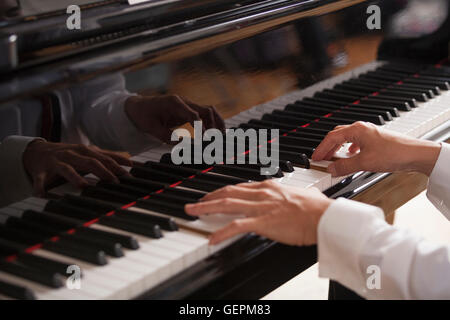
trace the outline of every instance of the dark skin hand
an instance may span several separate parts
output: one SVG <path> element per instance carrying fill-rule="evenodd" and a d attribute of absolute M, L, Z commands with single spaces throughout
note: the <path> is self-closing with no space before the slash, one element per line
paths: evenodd
<path fill-rule="evenodd" d="M 19 15 L 20 11 L 20 8 L 18 4 L 17 0 L 3 0 L 1 1 L 0 2 L 0 18 L 11 17 Z"/>
<path fill-rule="evenodd" d="M 225 130 L 225 125 L 223 120 L 214 107 L 210 106 L 201 106 L 188 100 L 175 95 L 169 95 L 167 96 L 157 96 L 153 97 L 141 96 L 130 97 L 126 102 L 125 107 L 126 114 L 139 130 L 152 135 L 165 143 L 171 143 L 171 137 L 173 130 L 182 125 L 189 123 L 193 125 L 194 121 L 202 121 L 204 130 L 212 128 L 216 128 L 224 132 Z"/>
<path fill-rule="evenodd" d="M 39 196 L 45 195 L 45 187 L 59 178 L 63 178 L 73 185 L 80 188 L 87 186 L 89 183 L 80 173 L 92 173 L 102 180 L 113 182 L 119 182 L 117 177 L 130 174 L 119 165 L 132 166 L 131 161 L 125 157 L 115 152 L 103 150 L 97 147 L 73 144 L 57 143 L 53 143 L 40 140 L 35 140 L 28 145 L 23 155 L 23 163 L 26 170 L 33 182 L 34 195 Z"/>

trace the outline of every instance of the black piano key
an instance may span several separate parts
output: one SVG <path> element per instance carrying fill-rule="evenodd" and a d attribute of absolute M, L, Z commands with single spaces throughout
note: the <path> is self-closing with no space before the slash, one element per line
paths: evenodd
<path fill-rule="evenodd" d="M 365 93 L 369 95 L 375 92 L 385 92 L 391 90 L 399 93 L 403 92 L 407 94 L 414 94 L 416 99 L 425 99 L 420 95 L 425 95 L 425 98 L 430 99 L 434 97 L 434 91 L 423 88 L 419 88 L 421 89 L 409 87 L 403 85 L 403 86 L 397 84 L 393 85 L 392 84 L 384 86 L 376 86 L 376 87 L 361 83 L 355 84 L 350 83 L 348 84 L 337 84 L 334 88 L 346 90 L 352 90 Z"/>
<path fill-rule="evenodd" d="M 37 269 L 43 269 L 47 271 L 57 273 L 63 276 L 67 276 L 67 270 L 71 263 L 65 263 L 57 261 L 36 255 L 32 254 L 24 253 L 19 253 L 17 256 L 17 261 L 26 265 L 31 266 Z"/>
<path fill-rule="evenodd" d="M 0 238 L 0 254 L 2 257 L 6 257 L 12 255 L 17 254 L 17 253 L 26 249 L 26 246 L 21 244 L 17 244 L 17 243 L 10 240 Z"/>
<path fill-rule="evenodd" d="M 166 185 L 145 179 L 141 179 L 133 177 L 126 177 L 124 176 L 119 178 L 121 184 L 138 188 L 146 191 L 149 193 L 163 189 Z"/>
<path fill-rule="evenodd" d="M 73 219 L 78 219 L 83 222 L 99 218 L 99 213 L 90 210 L 85 208 L 74 205 L 63 200 L 49 200 L 45 207 L 45 211 L 57 214 Z"/>
<path fill-rule="evenodd" d="M 95 249 L 77 244 L 75 244 L 71 241 L 67 241 L 67 239 L 60 239 L 57 241 L 46 241 L 43 245 L 43 249 L 57 253 L 91 263 L 97 265 L 106 265 L 107 263 L 106 255 L 104 251 L 99 251 Z"/>
<path fill-rule="evenodd" d="M 80 234 L 86 234 L 106 239 L 111 239 L 109 240 L 115 241 L 119 243 L 124 247 L 128 249 L 135 250 L 139 248 L 139 244 L 137 240 L 134 237 L 115 233 L 96 229 L 83 227 L 81 228 L 77 228 L 77 233 Z"/>
<path fill-rule="evenodd" d="M 190 203 L 194 203 L 198 202 L 198 199 L 186 197 L 187 196 L 179 196 L 172 194 L 163 192 L 161 193 L 156 193 L 151 195 L 150 199 L 155 199 L 167 202 L 176 204 L 183 205 Z"/>
<path fill-rule="evenodd" d="M 384 120 L 383 115 L 372 110 L 368 112 L 361 108 L 360 110 L 355 110 L 358 108 L 354 108 L 350 111 L 344 108 L 340 109 L 327 108 L 317 107 L 308 107 L 296 105 L 293 105 L 287 109 L 295 111 L 295 107 L 302 108 L 304 112 L 313 113 L 318 112 L 316 113 L 322 112 L 322 114 L 333 114 L 335 117 L 344 118 L 352 122 L 357 121 L 364 121 L 369 122 L 380 125 L 384 124 Z M 392 119 L 388 113 L 387 119 Z"/>
<path fill-rule="evenodd" d="M 389 86 L 388 89 L 397 91 L 402 92 L 410 92 L 418 94 L 424 94 L 427 99 L 431 99 L 435 98 L 436 95 L 433 90 L 429 89 L 424 89 L 426 88 L 419 89 L 406 86 L 396 85 L 391 85 L 393 86 Z"/>
<path fill-rule="evenodd" d="M 196 178 L 194 179 L 186 179 L 182 181 L 180 181 L 179 186 L 207 192 L 211 192 L 221 188 L 225 186 L 225 184 L 215 182 L 201 179 L 200 178 Z"/>
<path fill-rule="evenodd" d="M 399 95 L 393 92 L 381 91 L 374 93 L 368 96 L 371 98 L 386 99 L 402 102 L 407 102 L 412 106 L 417 106 L 417 103 L 415 98 L 410 96 L 408 98 L 407 94 Z M 326 93 L 342 95 L 346 95 L 354 97 L 364 97 L 364 94 L 359 94 L 358 92 L 354 92 L 346 90 L 330 89 L 326 89 L 322 92 Z"/>
<path fill-rule="evenodd" d="M 99 218 L 102 225 L 108 226 L 112 228 L 126 231 L 142 235 L 148 237 L 158 239 L 162 237 L 161 229 L 158 225 L 149 223 L 144 223 L 136 221 L 129 217 L 122 215 L 116 215 L 112 216 Z"/>
<path fill-rule="evenodd" d="M 421 74 L 418 76 L 413 78 L 415 78 L 422 79 L 430 81 L 443 82 L 450 82 L 450 78 L 449 76 L 439 75 L 429 75 Z"/>
<path fill-rule="evenodd" d="M 311 98 L 305 98 L 300 102 L 305 102 L 309 103 L 310 102 L 317 102 L 326 103 L 331 105 L 335 105 L 340 107 L 351 106 L 357 107 L 360 106 L 368 108 L 374 108 L 378 109 L 385 110 L 391 113 L 392 117 L 393 116 L 399 117 L 398 109 L 394 106 L 378 104 L 380 105 L 364 105 L 360 103 L 356 104 L 345 104 L 334 101 L 329 99 Z M 411 110 L 410 107 L 409 110 Z"/>
<path fill-rule="evenodd" d="M 340 101 L 340 102 L 349 104 L 354 102 L 355 101 L 356 101 L 362 97 L 362 95 L 355 95 L 357 96 L 342 94 L 343 93 L 328 92 L 322 91 L 324 92 L 318 92 L 314 94 L 314 97 L 318 98 L 322 98 L 331 100 Z"/>
<path fill-rule="evenodd" d="M 183 189 L 175 187 L 171 188 L 170 187 L 165 189 L 164 188 L 163 192 L 168 194 L 172 194 L 184 197 L 192 198 L 197 200 L 205 196 L 206 194 L 206 192 L 195 190 L 191 190 Z"/>
<path fill-rule="evenodd" d="M 50 225 L 58 230 L 66 230 L 77 227 L 82 225 L 82 222 L 79 220 L 71 219 L 66 217 L 62 217 L 52 213 L 39 212 L 32 210 L 27 210 L 22 213 L 21 218 L 29 221 L 33 221 L 42 225 Z"/>
<path fill-rule="evenodd" d="M 114 210 L 118 208 L 117 203 L 95 199 L 90 197 L 73 195 L 71 194 L 66 194 L 62 199 L 62 201 L 68 204 L 71 204 L 80 208 L 85 208 L 91 211 L 96 212 L 100 214 L 104 214 Z"/>
<path fill-rule="evenodd" d="M 162 183 L 168 183 L 170 184 L 183 180 L 183 177 L 178 175 L 166 173 L 167 172 L 162 172 L 146 167 L 133 167 L 130 172 L 133 176 L 139 178 L 144 179 L 148 179 L 152 181 L 156 181 Z"/>
<path fill-rule="evenodd" d="M 290 131 L 300 127 L 301 126 L 293 125 L 289 125 L 282 123 L 274 121 L 269 121 L 253 119 L 248 122 L 250 125 L 255 124 L 266 126 L 267 129 L 278 129 L 281 131 Z"/>
<path fill-rule="evenodd" d="M 376 98 L 371 96 L 371 97 L 364 98 L 360 100 L 360 104 L 365 105 L 383 106 L 389 107 L 393 107 L 401 111 L 410 111 L 412 110 L 410 105 L 406 102 L 402 102 L 386 99 L 373 99 Z M 359 104 L 355 103 L 353 103 L 357 105 Z"/>
<path fill-rule="evenodd" d="M 269 176 L 261 175 L 261 172 L 259 170 L 250 168 L 246 168 L 236 165 L 231 165 L 224 164 L 222 165 L 215 165 L 211 172 L 227 175 L 241 177 L 252 180 L 257 181 L 262 181 L 270 178 Z"/>
<path fill-rule="evenodd" d="M 273 128 L 259 124 L 245 123 L 241 123 L 238 128 L 245 130 L 252 129 L 258 130 L 262 129 L 269 130 Z M 284 129 L 276 128 L 279 129 L 280 134 L 282 134 L 288 132 L 288 130 Z"/>
<path fill-rule="evenodd" d="M 262 120 L 253 119 L 248 121 L 249 126 L 254 124 L 263 126 L 268 129 L 280 129 L 280 131 L 284 131 L 289 132 L 293 130 L 294 129 L 301 128 L 300 126 L 285 125 L 280 123 L 276 123 Z M 319 129 L 302 128 L 304 132 L 310 133 L 314 133 L 326 135 L 328 131 Z"/>
<path fill-rule="evenodd" d="M 81 245 L 71 238 L 69 239 L 61 239 L 55 242 L 50 240 L 43 241 L 43 248 L 58 253 L 100 265 L 106 264 L 105 252 L 101 251 L 95 250 L 88 246 Z M 24 233 L 37 239 L 46 239 L 55 236 L 55 231 L 46 227 L 38 226 L 35 224 L 19 219 L 12 217 L 10 217 L 6 228 L 10 228 L 14 230 L 20 230 L 20 233 Z"/>
<path fill-rule="evenodd" d="M 329 131 L 333 130 L 336 126 L 340 125 L 340 124 L 323 121 L 318 121 L 316 122 L 311 122 L 308 127 L 315 128 L 325 129 Z"/>
<path fill-rule="evenodd" d="M 137 201 L 137 207 L 147 209 L 155 212 L 169 215 L 174 217 L 179 218 L 190 221 L 194 221 L 199 218 L 192 216 L 186 214 L 184 210 L 184 206 L 163 201 L 149 198 L 151 199 L 142 199 Z"/>
<path fill-rule="evenodd" d="M 52 272 L 47 272 L 41 269 L 40 270 L 33 268 L 24 266 L 17 263 L 10 262 L 0 261 L 0 271 L 11 274 L 18 277 L 33 281 L 46 286 L 54 288 L 59 288 L 64 286 L 64 279 L 60 274 Z"/>
<path fill-rule="evenodd" d="M 65 217 L 57 214 L 46 212 L 37 212 L 32 210 L 28 210 L 23 213 L 29 220 L 51 225 L 53 227 L 58 227 L 65 231 L 76 227 L 76 235 L 83 235 L 94 241 L 100 240 L 109 243 L 113 247 L 117 243 L 129 249 L 137 249 L 139 246 L 135 238 L 124 236 L 100 230 L 98 230 L 81 226 L 83 222 L 81 220 Z"/>
<path fill-rule="evenodd" d="M 401 98 L 412 99 L 416 99 L 417 101 L 424 102 L 428 101 L 428 97 L 423 93 L 416 93 L 408 91 L 398 90 L 396 90 L 392 88 L 388 88 L 381 91 L 380 90 L 380 95 L 388 96 L 392 96 Z"/>
<path fill-rule="evenodd" d="M 100 187 L 111 191 L 118 192 L 137 198 L 143 197 L 149 194 L 150 192 L 138 187 L 127 185 L 122 183 L 118 183 L 120 184 L 103 181 L 101 181 L 96 184 L 97 187 Z"/>
<path fill-rule="evenodd" d="M 410 78 L 402 80 L 405 83 L 409 84 L 409 83 L 413 84 L 422 85 L 420 84 L 437 86 L 442 90 L 450 90 L 450 83 L 445 81 L 432 81 L 427 79 L 415 78 Z"/>
<path fill-rule="evenodd" d="M 424 89 L 428 91 L 430 91 L 436 96 L 440 95 L 441 93 L 441 91 L 439 87 L 437 86 L 427 85 L 423 85 L 407 84 L 403 83 L 399 84 L 397 83 L 391 86 L 394 88 L 405 88 L 409 90 L 419 90 Z"/>
<path fill-rule="evenodd" d="M 250 182 L 252 180 L 247 179 L 243 179 L 242 177 L 229 176 L 223 175 L 212 174 L 209 172 L 205 173 L 201 173 L 196 177 L 210 179 L 214 181 L 228 185 L 233 185 L 237 184 Z"/>
<path fill-rule="evenodd" d="M 82 196 L 89 197 L 102 200 L 124 204 L 130 203 L 136 200 L 136 197 L 130 195 L 115 191 L 109 190 L 108 189 L 96 186 L 89 186 L 84 188 L 82 192 Z"/>
<path fill-rule="evenodd" d="M 294 137 L 284 136 L 286 137 L 280 137 L 278 142 L 282 145 L 287 145 L 297 147 L 310 147 L 314 148 L 318 146 L 321 142 L 322 140 L 306 138 Z"/>
<path fill-rule="evenodd" d="M 0 280 L 0 294 L 14 299 L 25 300 L 36 300 L 36 297 L 33 291 L 26 287 L 7 282 Z"/>
<path fill-rule="evenodd" d="M 249 180 L 241 177 L 231 176 L 225 176 L 211 175 L 210 173 L 195 169 L 169 163 L 157 163 L 152 161 L 148 161 L 145 165 L 152 168 L 157 170 L 161 170 L 165 172 L 173 172 L 181 175 L 184 177 L 189 177 L 194 175 L 199 178 L 203 177 L 206 179 L 217 182 L 227 184 L 236 184 L 240 183 L 249 182 Z"/>
<path fill-rule="evenodd" d="M 46 237 L 45 235 L 39 235 L 26 233 L 22 230 L 18 228 L 11 227 L 7 227 L 3 225 L 0 225 L 0 236 L 1 238 L 9 240 L 28 245 L 29 246 L 43 241 L 47 238 Z"/>
<path fill-rule="evenodd" d="M 201 170 L 198 170 L 181 166 L 176 165 L 169 163 L 151 161 L 147 161 L 144 166 L 161 172 L 170 173 L 172 173 L 178 175 L 182 177 L 187 177 L 201 173 Z"/>
<path fill-rule="evenodd" d="M 252 163 L 248 163 L 244 164 L 234 164 L 234 166 L 251 169 L 257 170 L 261 171 L 261 169 L 264 170 L 268 168 L 268 165 L 264 165 L 260 163 L 250 164 Z M 279 160 L 279 166 L 277 172 L 274 174 L 269 176 L 273 177 L 280 178 L 284 176 L 283 172 L 283 168 L 288 169 L 289 168 L 289 164 L 284 161 Z M 289 171 L 284 171 L 287 172 L 291 172 Z"/>
<path fill-rule="evenodd" d="M 297 126 L 309 124 L 316 123 L 315 120 L 296 118 L 289 116 L 284 116 L 271 114 L 267 114 L 263 116 L 263 120 L 269 121 L 280 122 L 285 124 L 289 124 L 294 126 L 297 124 L 299 125 Z M 328 119 L 325 120 L 323 119 L 320 120 L 320 125 L 314 127 L 326 129 L 331 129 L 338 125 L 347 124 L 352 122 L 344 121 L 345 122 L 339 121 L 335 121 Z"/>
<path fill-rule="evenodd" d="M 137 212 L 130 210 L 117 210 L 116 213 L 117 216 L 120 217 L 126 216 L 131 217 L 137 221 L 149 222 L 160 226 L 161 229 L 169 231 L 178 231 L 178 226 L 175 221 L 171 218 L 154 215 L 147 213 L 143 213 Z"/>
<path fill-rule="evenodd" d="M 309 162 L 308 158 L 312 158 L 311 157 L 315 150 L 315 148 L 309 147 L 293 146 L 280 144 L 280 149 L 279 154 L 279 158 L 285 161 L 290 161 L 294 166 L 298 166 L 304 168 L 309 166 Z"/>
<path fill-rule="evenodd" d="M 369 72 L 368 72 L 359 76 L 361 78 L 372 78 L 390 81 L 394 82 L 402 80 L 406 76 L 399 75 L 378 71 L 371 71 Z"/>
<path fill-rule="evenodd" d="M 361 101 L 371 100 L 378 101 L 384 101 L 388 100 L 393 101 L 399 103 L 408 103 L 409 106 L 414 107 L 412 108 L 418 107 L 417 101 L 413 98 L 403 98 L 391 96 L 386 96 L 382 94 L 378 94 L 380 95 L 372 95 L 362 99 Z"/>
<path fill-rule="evenodd" d="M 338 125 L 343 125 L 350 124 L 353 122 L 351 119 L 347 119 L 343 117 L 339 117 L 339 114 L 337 114 L 332 116 L 324 117 L 317 117 L 314 115 L 295 111 L 295 112 L 284 110 L 285 111 L 280 110 L 276 110 L 271 114 L 277 115 L 298 119 L 306 120 L 310 122 L 318 120 L 322 121 L 326 121 L 335 123 Z"/>
<path fill-rule="evenodd" d="M 422 65 L 418 64 L 409 64 L 393 63 L 389 63 L 376 68 L 379 70 L 384 70 L 401 72 L 409 74 L 414 74 L 420 71 L 423 67 Z"/>
<path fill-rule="evenodd" d="M 334 89 L 343 90 L 356 91 L 361 93 L 365 95 L 369 95 L 386 87 L 384 86 L 368 86 L 361 83 L 353 84 L 355 83 L 341 83 L 343 84 L 338 84 L 334 86 Z"/>
<path fill-rule="evenodd" d="M 124 224 L 114 216 L 102 216 L 102 214 L 115 210 L 115 207 L 98 200 L 84 197 L 71 196 L 71 201 L 75 205 L 61 201 L 50 200 L 45 208 L 46 210 L 74 218 L 83 216 L 89 220 L 99 219 L 97 223 L 103 225 L 118 229 L 124 229 Z M 103 237 L 109 239 L 116 241 L 126 248 L 133 249 L 139 248 L 138 242 L 135 238 L 127 236 L 123 236 L 111 233 L 103 234 Z M 90 234 L 99 236 L 100 230 L 93 229 L 87 230 L 78 228 L 78 232 L 81 234 Z M 66 199 L 70 195 L 66 195 Z"/>
<path fill-rule="evenodd" d="M 278 115 L 270 114 L 264 114 L 262 118 L 263 121 L 273 122 L 278 123 L 282 123 L 282 124 L 294 126 L 294 127 L 303 125 L 308 123 L 312 120 L 306 119 L 290 118 L 290 117 Z"/>
<path fill-rule="evenodd" d="M 85 234 L 77 234 L 77 233 L 70 235 L 61 233 L 75 226 L 65 223 L 63 223 L 59 220 L 44 214 L 30 210 L 27 211 L 25 211 L 21 219 L 24 223 L 26 221 L 31 223 L 30 226 L 33 226 L 37 229 L 48 231 L 49 234 L 58 235 L 66 238 L 70 241 L 75 241 L 97 249 L 105 251 L 108 254 L 117 257 L 123 256 L 123 252 L 120 243 Z"/>
<path fill-rule="evenodd" d="M 121 244 L 117 242 L 105 240 L 98 237 L 93 237 L 88 234 L 81 234 L 76 233 L 72 234 L 60 234 L 59 237 L 67 239 L 71 241 L 75 241 L 78 243 L 87 247 L 90 247 L 99 251 L 104 251 L 108 255 L 115 257 L 123 257 L 124 255 Z"/>

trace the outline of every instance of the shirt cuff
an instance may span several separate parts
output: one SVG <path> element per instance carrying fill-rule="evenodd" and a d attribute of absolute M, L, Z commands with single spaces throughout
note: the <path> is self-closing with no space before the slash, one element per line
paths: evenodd
<path fill-rule="evenodd" d="M 363 250 L 366 243 L 371 236 L 371 231 L 373 224 L 384 223 L 384 214 L 382 210 L 376 207 L 343 198 L 339 198 L 331 204 L 320 219 L 318 227 L 318 250 L 319 276 L 333 279 L 338 281 L 342 284 L 360 293 L 364 292 L 366 281 L 365 276 L 361 271 L 360 255 Z"/>
<path fill-rule="evenodd" d="M 437 161 L 430 176 L 428 184 L 427 196 L 437 209 L 441 211 L 449 220 L 450 218 L 450 150 L 450 145 L 445 143 L 441 143 L 442 147 Z"/>
<path fill-rule="evenodd" d="M 0 145 L 0 178 L 0 207 L 8 205 L 10 203 L 18 201 L 30 196 L 32 193 L 32 182 L 27 173 L 23 165 L 23 154 L 29 143 L 37 139 L 44 140 L 44 139 L 34 137 L 16 136 L 9 136 L 4 139 Z"/>

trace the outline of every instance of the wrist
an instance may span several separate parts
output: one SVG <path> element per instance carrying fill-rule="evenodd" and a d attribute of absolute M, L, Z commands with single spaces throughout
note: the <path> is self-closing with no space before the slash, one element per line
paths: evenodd
<path fill-rule="evenodd" d="M 421 141 L 413 146 L 408 154 L 410 155 L 409 164 L 410 162 L 410 168 L 406 168 L 412 171 L 416 171 L 424 174 L 429 176 L 433 170 L 439 156 L 442 147 L 440 143 L 435 142 L 431 141 Z"/>
<path fill-rule="evenodd" d="M 38 138 L 29 143 L 23 153 L 22 160 L 23 166 L 28 175 L 30 175 L 33 162 L 34 162 L 38 159 L 35 159 L 35 151 L 43 144 L 47 142 L 44 139 Z"/>

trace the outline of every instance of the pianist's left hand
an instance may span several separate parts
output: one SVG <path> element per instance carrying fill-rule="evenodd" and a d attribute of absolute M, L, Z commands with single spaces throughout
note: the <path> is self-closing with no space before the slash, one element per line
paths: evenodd
<path fill-rule="evenodd" d="M 33 181 L 34 196 L 41 196 L 45 195 L 45 187 L 59 178 L 63 178 L 73 185 L 81 188 L 89 185 L 88 181 L 82 177 L 81 172 L 86 173 L 92 173 L 101 179 L 112 182 L 119 182 L 117 176 L 127 175 L 129 173 L 119 165 L 131 166 L 132 165 L 130 160 L 118 153 L 101 149 L 94 146 L 88 146 L 77 144 L 57 143 L 53 143 L 38 139 L 31 142 L 26 149 L 23 155 L 23 164 L 26 171 Z"/>
<path fill-rule="evenodd" d="M 127 99 L 125 106 L 125 112 L 138 129 L 151 135 L 166 143 L 170 143 L 172 132 L 175 128 L 187 123 L 193 124 L 194 121 L 202 121 L 204 129 L 217 128 L 224 132 L 225 125 L 223 120 L 214 107 L 210 106 L 201 106 L 188 100 L 175 95 L 168 95 L 166 96 L 134 96 Z"/>
<path fill-rule="evenodd" d="M 320 218 L 325 211 L 334 200 L 328 198 L 316 188 L 304 189 L 282 185 L 271 180 L 265 182 L 240 184 L 235 186 L 228 186 L 206 195 L 199 203 L 186 205 L 185 209 L 187 213 L 196 216 L 219 213 L 234 215 L 243 215 L 247 217 L 237 219 L 222 229 L 214 233 L 210 238 L 210 244 L 216 244 L 241 233 L 253 232 L 276 241 L 291 245 L 311 245 L 317 243 L 317 229 Z"/>

